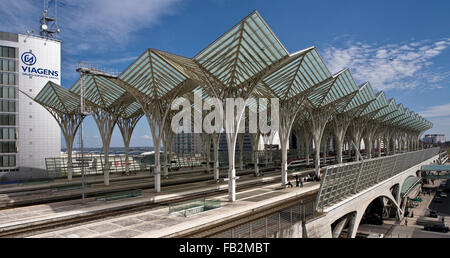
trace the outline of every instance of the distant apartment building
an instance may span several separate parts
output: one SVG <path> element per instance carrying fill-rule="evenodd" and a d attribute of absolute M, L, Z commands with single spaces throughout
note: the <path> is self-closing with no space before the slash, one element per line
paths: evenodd
<path fill-rule="evenodd" d="M 423 141 L 426 143 L 438 144 L 439 143 L 445 143 L 446 141 L 445 135 L 443 134 L 428 134 L 424 136 Z"/>
<path fill-rule="evenodd" d="M 61 150 L 60 128 L 50 113 L 21 92 L 25 92 L 32 97 L 36 96 L 49 80 L 59 84 L 61 80 L 61 42 L 57 40 L 30 35 L 17 34 L 6 32 L 0 32 L 0 177 L 17 178 L 38 177 L 45 173 L 45 157 L 59 157 Z"/>

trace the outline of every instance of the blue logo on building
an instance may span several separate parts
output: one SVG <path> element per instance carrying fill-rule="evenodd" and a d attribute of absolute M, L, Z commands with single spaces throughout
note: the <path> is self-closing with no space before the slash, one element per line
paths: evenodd
<path fill-rule="evenodd" d="M 36 57 L 33 53 L 29 52 L 26 52 L 22 54 L 21 59 L 23 63 L 30 66 L 35 64 L 36 62 Z"/>
<path fill-rule="evenodd" d="M 25 66 L 23 64 L 21 67 L 23 72 L 22 75 L 28 76 L 32 76 L 51 79 L 57 79 L 59 76 L 59 72 L 55 70 L 43 68 L 36 65 L 37 67 L 32 66 L 35 65 L 37 60 L 36 56 L 32 53 L 30 52 L 26 52 L 21 55 L 21 59 Z"/>

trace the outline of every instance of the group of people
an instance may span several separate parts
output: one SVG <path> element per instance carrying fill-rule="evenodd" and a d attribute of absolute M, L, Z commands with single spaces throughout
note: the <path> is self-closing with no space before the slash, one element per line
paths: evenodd
<path fill-rule="evenodd" d="M 303 180 L 297 175 L 295 175 L 296 185 L 296 187 L 303 187 Z M 292 183 L 289 180 L 287 184 L 286 183 L 287 187 L 293 187 Z"/>

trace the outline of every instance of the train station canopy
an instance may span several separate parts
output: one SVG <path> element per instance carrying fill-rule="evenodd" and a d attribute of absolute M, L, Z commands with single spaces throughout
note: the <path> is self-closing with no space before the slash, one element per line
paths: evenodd
<path fill-rule="evenodd" d="M 182 56 L 155 49 L 148 49 L 118 76 L 88 75 L 85 80 L 85 97 L 91 104 L 106 110 L 125 106 L 121 112 L 125 117 L 141 112 L 144 105 L 152 105 L 155 101 L 170 100 L 190 92 L 199 87 L 210 96 L 236 96 L 277 98 L 281 101 L 301 97 L 306 101 L 297 104 L 301 110 L 306 106 L 314 109 L 332 107 L 337 114 L 350 114 L 354 117 L 366 117 L 388 126 L 397 127 L 411 132 L 420 133 L 432 127 L 430 122 L 392 99 L 388 100 L 384 92 L 375 93 L 369 81 L 358 87 L 348 68 L 332 75 L 315 47 L 309 48 L 290 54 L 261 17 L 256 10 L 192 58 Z M 75 112 L 79 104 L 80 84 L 78 79 L 69 92 L 62 87 L 49 82 L 34 99 L 40 104 L 65 113 Z"/>

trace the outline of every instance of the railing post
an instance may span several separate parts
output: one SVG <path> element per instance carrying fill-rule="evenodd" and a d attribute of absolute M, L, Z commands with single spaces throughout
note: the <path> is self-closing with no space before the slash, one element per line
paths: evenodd
<path fill-rule="evenodd" d="M 360 165 L 360 167 L 356 181 L 354 188 L 352 192 L 354 195 L 357 191 L 357 190 L 359 183 L 362 171 L 364 164 L 364 160 L 363 160 Z"/>
<path fill-rule="evenodd" d="M 383 166 L 384 160 L 386 159 L 382 158 L 381 160 L 381 164 L 379 170 L 377 174 L 376 182 L 378 183 L 380 180 L 380 176 Z"/>
<path fill-rule="evenodd" d="M 398 156 L 395 156 L 395 161 L 391 172 L 389 177 L 390 179 L 393 175 L 394 177 L 395 169 L 398 159 Z"/>
<path fill-rule="evenodd" d="M 281 232 L 281 212 L 278 212 L 278 232 Z"/>
<path fill-rule="evenodd" d="M 290 209 L 290 217 L 291 227 L 293 224 L 293 217 L 292 206 Z"/>
<path fill-rule="evenodd" d="M 267 239 L 268 235 L 268 216 L 265 216 L 265 236 Z"/>
<path fill-rule="evenodd" d="M 327 168 L 326 166 L 325 171 L 322 178 L 321 183 L 318 194 L 317 195 L 315 205 L 316 203 L 315 207 L 313 207 L 314 210 L 319 208 L 318 206 L 320 198 L 321 192 L 322 194 L 323 185 L 326 180 L 328 170 L 328 166 Z"/>

